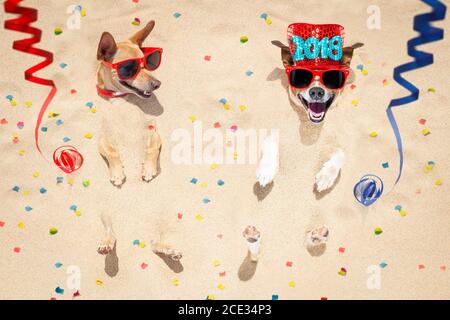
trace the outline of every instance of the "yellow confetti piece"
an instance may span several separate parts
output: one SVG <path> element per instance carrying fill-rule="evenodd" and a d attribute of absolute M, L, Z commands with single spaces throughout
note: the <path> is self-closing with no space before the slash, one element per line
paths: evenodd
<path fill-rule="evenodd" d="M 98 110 L 94 107 L 93 107 L 91 108 L 90 109 L 91 113 L 96 113 L 97 111 Z"/>
<path fill-rule="evenodd" d="M 58 116 L 59 116 L 59 114 L 54 112 L 49 112 L 48 117 L 50 118 L 54 118 Z"/>
<path fill-rule="evenodd" d="M 97 279 L 96 282 L 97 285 L 102 285 L 103 283 L 103 281 L 99 279 Z"/>
<path fill-rule="evenodd" d="M 370 134 L 370 137 L 377 137 L 378 135 L 376 131 L 372 131 L 374 132 L 370 132 L 369 136 Z"/>
<path fill-rule="evenodd" d="M 217 287 L 218 289 L 222 290 L 226 289 L 225 288 L 224 284 L 220 283 L 219 283 Z"/>
<path fill-rule="evenodd" d="M 441 186 L 443 183 L 444 182 L 440 179 L 439 179 L 435 181 L 435 185 L 437 186 Z"/>
<path fill-rule="evenodd" d="M 365 69 L 364 69 L 360 72 L 362 72 L 362 74 L 366 76 L 367 74 L 368 76 L 368 71 Z"/>
<path fill-rule="evenodd" d="M 265 19 L 265 21 L 267 25 L 271 25 L 272 24 L 272 20 L 270 18 L 266 18 L 268 19 Z"/>
<path fill-rule="evenodd" d="M 430 92 L 431 92 L 435 93 L 436 91 L 436 89 L 432 87 L 430 87 L 430 89 L 429 87 L 427 91 Z"/>
<path fill-rule="evenodd" d="M 27 189 L 23 191 L 23 195 L 26 196 L 30 195 L 31 191 Z"/>
<path fill-rule="evenodd" d="M 213 170 L 217 169 L 218 167 L 219 169 L 219 165 L 216 163 L 212 163 L 214 164 L 211 164 L 210 168 Z"/>
<path fill-rule="evenodd" d="M 25 224 L 23 222 L 19 222 L 17 226 L 19 227 L 17 228 L 24 229 L 25 228 Z"/>
<path fill-rule="evenodd" d="M 93 134 L 89 132 L 87 133 L 83 136 L 87 139 L 91 139 L 93 136 Z"/>
<path fill-rule="evenodd" d="M 205 218 L 200 214 L 196 214 L 195 217 L 195 218 L 197 221 L 201 221 Z"/>
<path fill-rule="evenodd" d="M 240 111 L 244 111 L 248 108 L 244 105 L 239 105 L 239 106 Z"/>
<path fill-rule="evenodd" d="M 196 121 L 197 119 L 198 118 L 194 115 L 189 115 L 188 118 L 192 123 Z"/>
<path fill-rule="evenodd" d="M 173 281 L 171 281 L 174 286 L 178 286 L 180 283 L 179 279 L 175 278 L 173 279 L 171 280 Z"/>
<path fill-rule="evenodd" d="M 26 151 L 22 149 L 20 150 L 18 151 L 20 152 L 18 152 L 20 156 L 26 155 L 25 154 Z"/>
<path fill-rule="evenodd" d="M 220 264 L 221 264 L 219 260 L 213 260 L 213 266 L 216 267 L 220 266 Z"/>
<path fill-rule="evenodd" d="M 145 242 L 140 242 L 139 245 L 139 247 L 144 248 L 145 248 L 146 245 Z"/>
<path fill-rule="evenodd" d="M 358 101 L 356 100 L 352 100 L 351 103 L 353 106 L 357 106 L 358 105 Z"/>
<path fill-rule="evenodd" d="M 206 182 L 202 182 L 200 185 L 200 187 L 204 188 L 208 187 L 208 183 Z"/>
<path fill-rule="evenodd" d="M 75 181 L 73 178 L 68 178 L 68 180 L 67 180 L 69 185 L 73 186 Z"/>
<path fill-rule="evenodd" d="M 432 165 L 428 164 L 426 165 L 425 166 L 425 171 L 433 171 L 431 170 L 435 167 Z"/>
<path fill-rule="evenodd" d="M 209 300 L 215 300 L 215 296 L 213 295 L 208 295 L 207 298 Z"/>
<path fill-rule="evenodd" d="M 230 105 L 226 103 L 224 104 L 223 105 L 224 109 L 226 110 L 230 110 L 231 109 L 231 105 Z"/>
<path fill-rule="evenodd" d="M 84 9 L 82 9 L 80 13 L 81 17 L 85 17 L 86 15 L 86 10 Z"/>
<path fill-rule="evenodd" d="M 239 153 L 235 152 L 233 154 L 233 159 L 236 160 L 237 160 L 238 156 L 238 154 Z"/>
<path fill-rule="evenodd" d="M 296 282 L 294 281 L 289 281 L 288 286 L 291 287 L 295 287 L 296 286 Z"/>
<path fill-rule="evenodd" d="M 404 217 L 405 216 L 407 215 L 407 211 L 402 209 L 400 211 L 400 215 Z"/>
<path fill-rule="evenodd" d="M 12 100 L 10 101 L 11 105 L 12 106 L 16 106 L 17 105 L 17 101 L 16 100 Z"/>
<path fill-rule="evenodd" d="M 32 102 L 30 101 L 26 101 L 25 104 L 26 107 L 31 107 L 32 106 Z"/>
<path fill-rule="evenodd" d="M 372 60 L 368 60 L 367 62 L 368 64 L 372 64 Z"/>
<path fill-rule="evenodd" d="M 40 176 L 40 172 L 38 171 L 34 171 L 36 172 L 33 172 L 32 176 L 35 177 L 39 177 Z"/>
<path fill-rule="evenodd" d="M 421 129 L 423 130 L 421 131 L 424 136 L 426 136 L 430 134 L 431 133 L 429 129 L 427 128 L 423 128 L 425 129 Z"/>
<path fill-rule="evenodd" d="M 81 211 L 79 210 L 75 210 L 75 212 L 74 212 L 76 216 L 81 216 Z"/>

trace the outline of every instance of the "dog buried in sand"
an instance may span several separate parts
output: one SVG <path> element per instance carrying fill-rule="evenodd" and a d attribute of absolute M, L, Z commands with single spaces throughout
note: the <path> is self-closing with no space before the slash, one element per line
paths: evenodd
<path fill-rule="evenodd" d="M 134 105 L 127 103 L 121 98 L 126 97 L 137 97 L 139 101 L 149 101 L 145 104 L 154 104 L 153 93 L 161 86 L 161 82 L 152 74 L 160 65 L 162 57 L 162 49 L 157 47 L 144 47 L 143 43 L 154 28 L 155 22 L 151 20 L 147 25 L 127 40 L 117 43 L 110 33 L 104 32 L 101 37 L 98 45 L 97 58 L 100 62 L 97 72 L 97 90 L 99 95 L 106 99 L 109 104 L 106 109 L 102 124 L 101 134 L 98 143 L 99 153 L 107 161 L 111 183 L 116 187 L 120 188 L 126 179 L 123 162 L 123 157 L 128 155 L 123 146 L 127 144 L 135 144 L 143 138 L 141 149 L 143 153 L 143 158 L 141 170 L 141 177 L 144 182 L 150 182 L 158 173 L 158 164 L 161 146 L 161 140 L 154 120 L 145 118 L 144 112 Z M 102 214 L 102 221 L 106 231 L 106 235 L 97 250 L 101 254 L 108 254 L 114 249 L 116 240 L 112 226 L 112 220 L 109 212 Z M 182 256 L 180 252 L 164 244 L 152 240 L 152 249 L 155 254 L 163 254 L 176 261 L 180 260 Z"/>
<path fill-rule="evenodd" d="M 336 106 L 338 99 L 345 87 L 353 81 L 354 75 L 350 67 L 354 49 L 361 47 L 364 44 L 358 43 L 348 47 L 343 47 L 344 28 L 336 24 L 318 24 L 294 23 L 288 26 L 288 45 L 284 45 L 279 41 L 272 41 L 272 44 L 280 48 L 282 61 L 289 84 L 288 92 L 290 100 L 297 108 L 305 111 L 310 123 L 319 124 L 323 122 L 329 109 Z M 329 149 L 321 169 L 315 175 L 314 187 L 317 192 L 321 193 L 331 188 L 334 184 L 345 162 L 345 152 L 337 145 L 328 145 L 324 148 Z M 273 181 L 278 169 L 278 141 L 270 136 L 262 143 L 261 158 L 257 171 L 257 178 L 262 188 Z M 308 247 L 318 245 L 323 246 L 329 235 L 328 229 L 324 226 L 320 226 L 308 231 L 306 237 L 312 239 L 307 239 Z"/>

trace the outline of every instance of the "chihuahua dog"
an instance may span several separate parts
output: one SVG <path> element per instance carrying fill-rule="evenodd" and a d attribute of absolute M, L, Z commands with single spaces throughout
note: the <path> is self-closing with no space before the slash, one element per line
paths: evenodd
<path fill-rule="evenodd" d="M 361 47 L 364 44 L 358 43 L 348 47 L 342 48 L 342 57 L 331 66 L 327 66 L 322 62 L 308 66 L 305 62 L 306 68 L 301 63 L 300 67 L 294 63 L 292 48 L 278 41 L 272 41 L 273 44 L 281 49 L 281 59 L 286 71 L 289 82 L 289 97 L 295 106 L 305 111 L 310 122 L 318 124 L 324 121 L 327 111 L 335 105 L 345 86 L 353 80 L 354 74 L 350 67 L 354 49 Z M 315 177 L 315 185 L 316 189 L 319 193 L 332 187 L 345 161 L 345 156 L 343 151 L 336 146 L 328 156 L 326 161 Z M 263 187 L 272 181 L 277 171 L 278 165 L 278 159 L 273 155 L 278 155 L 278 146 L 275 141 L 269 137 L 263 143 L 262 154 L 259 166 L 257 170 L 257 178 L 261 186 Z M 305 24 L 293 24 L 288 28 L 299 26 L 302 28 L 313 26 Z M 317 32 L 318 28 L 312 31 L 312 33 Z M 321 25 L 326 27 L 330 25 Z M 315 25 L 314 28 L 320 25 Z"/>
<path fill-rule="evenodd" d="M 151 98 L 154 92 L 161 86 L 161 82 L 152 73 L 160 66 L 162 55 L 162 49 L 154 47 L 144 47 L 143 43 L 154 27 L 155 21 L 150 21 L 146 26 L 126 41 L 116 43 L 112 35 L 107 32 L 103 33 L 98 45 L 97 58 L 100 62 L 97 72 L 97 90 L 99 95 L 107 99 L 112 99 L 111 103 L 106 108 L 102 124 L 102 129 L 98 144 L 100 155 L 107 161 L 111 183 L 118 188 L 126 181 L 122 158 L 126 154 L 125 145 L 135 145 L 140 137 L 144 137 L 142 147 L 144 158 L 142 162 L 141 175 L 143 181 L 149 182 L 158 174 L 158 162 L 161 146 L 161 140 L 154 119 L 147 120 L 143 112 L 138 112 L 136 107 L 118 98 L 130 95 L 147 100 L 151 104 Z M 109 212 L 104 212 L 101 217 L 106 233 L 97 250 L 101 254 L 108 254 L 114 250 L 116 241 L 112 225 L 112 220 Z M 156 254 L 165 255 L 175 261 L 181 260 L 182 255 L 178 250 L 158 241 L 152 241 L 152 249 Z M 136 110 L 138 115 L 133 119 Z"/>

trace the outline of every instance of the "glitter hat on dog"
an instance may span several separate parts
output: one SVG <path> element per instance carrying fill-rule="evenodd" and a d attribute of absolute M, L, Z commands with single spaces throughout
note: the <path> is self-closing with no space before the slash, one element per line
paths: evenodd
<path fill-rule="evenodd" d="M 343 26 L 336 24 L 320 24 L 298 23 L 293 23 L 288 26 L 287 33 L 289 47 L 295 66 L 316 69 L 325 69 L 331 67 L 336 67 L 340 65 L 340 60 L 342 57 L 344 37 L 345 34 Z"/>

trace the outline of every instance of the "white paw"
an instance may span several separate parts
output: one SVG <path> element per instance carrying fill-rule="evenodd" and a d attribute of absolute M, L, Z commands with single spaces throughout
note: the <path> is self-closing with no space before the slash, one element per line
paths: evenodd
<path fill-rule="evenodd" d="M 112 166 L 110 169 L 110 180 L 113 185 L 117 187 L 120 187 L 125 181 L 125 174 L 122 166 L 120 165 L 115 165 L 117 166 Z"/>
<path fill-rule="evenodd" d="M 157 169 L 150 165 L 151 164 L 144 163 L 142 167 L 142 180 L 146 182 L 150 182 L 157 174 Z"/>
<path fill-rule="evenodd" d="M 333 155 L 331 159 L 324 164 L 320 171 L 316 174 L 315 178 L 315 182 L 317 187 L 317 192 L 321 192 L 328 189 L 332 187 L 344 163 L 345 159 L 344 155 L 342 151 L 338 151 L 335 155 Z"/>
<path fill-rule="evenodd" d="M 261 187 L 264 187 L 268 184 L 272 182 L 275 176 L 278 171 L 278 142 L 276 136 L 271 135 L 266 137 L 262 145 L 262 153 L 259 165 L 256 172 L 256 177 Z"/>
<path fill-rule="evenodd" d="M 116 240 L 114 237 L 110 236 L 110 237 L 105 238 L 100 244 L 97 250 L 98 253 L 104 255 L 109 254 L 114 248 Z"/>

